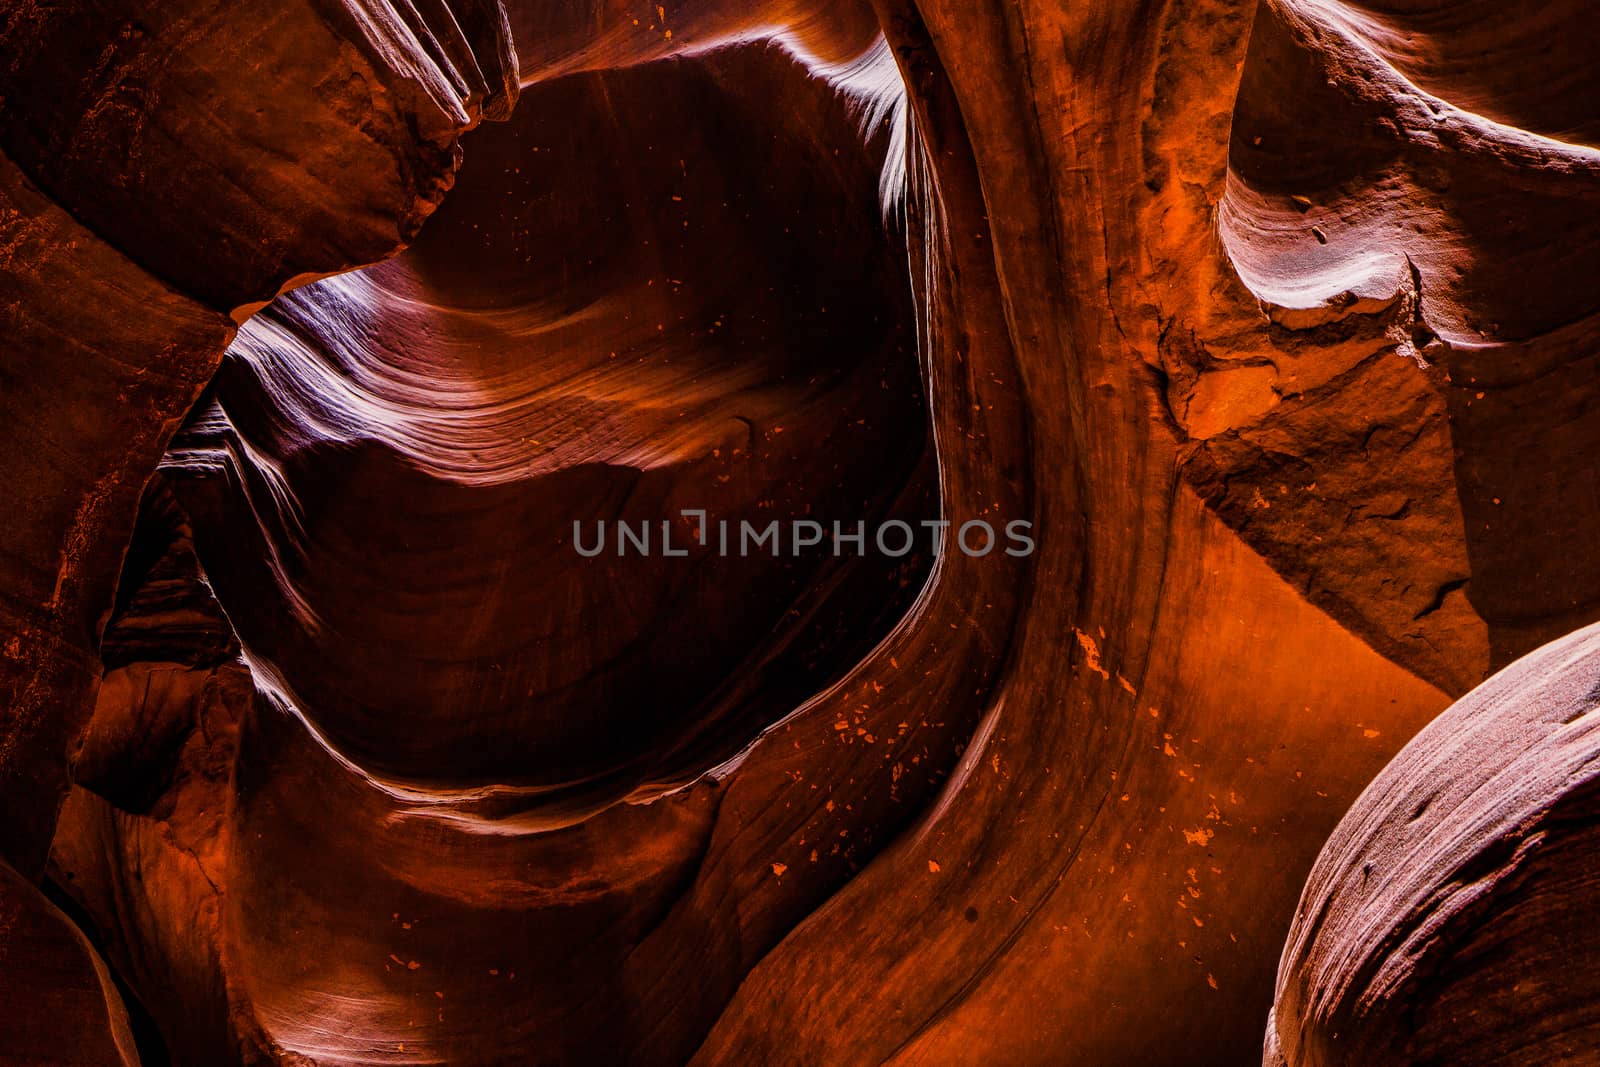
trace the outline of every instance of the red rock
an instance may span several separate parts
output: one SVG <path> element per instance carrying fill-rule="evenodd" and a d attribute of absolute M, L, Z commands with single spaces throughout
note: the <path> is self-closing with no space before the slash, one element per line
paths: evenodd
<path fill-rule="evenodd" d="M 7 339 L 0 480 L 20 504 L 0 530 L 7 658 L 0 662 L 0 840 L 32 938 L 4 982 L 69 1004 L 93 1055 L 206 1063 L 1239 1063 L 1266 1051 L 1271 1064 L 1582 1061 L 1595 1025 L 1584 966 L 1555 962 L 1588 935 L 1572 917 L 1592 882 L 1584 764 L 1585 630 L 1483 681 L 1485 674 L 1600 612 L 1594 402 L 1596 156 L 1581 8 L 1223 0 L 1137 5 L 885 0 L 659 5 L 277 0 L 265 7 L 108 1 L 19 7 L 0 21 L 0 313 Z M 582 556 L 570 523 L 620 517 L 655 530 L 702 506 L 717 518 L 1028 522 L 1032 553 L 823 556 Z M 49 1048 L 51 1030 L 28 1023 L 0 1054 Z"/>

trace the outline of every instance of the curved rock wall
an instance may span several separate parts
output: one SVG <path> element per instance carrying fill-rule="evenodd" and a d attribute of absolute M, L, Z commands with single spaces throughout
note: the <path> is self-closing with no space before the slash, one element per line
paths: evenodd
<path fill-rule="evenodd" d="M 1582 914 L 1593 884 L 1585 728 L 1600 591 L 1593 247 L 1599 184 L 1582 4 L 1153 0 L 1113 5 L 857 0 L 642 5 L 516 0 L 277 0 L 266 6 L 103 0 L 0 12 L 0 321 L 6 326 L 0 480 L 15 496 L 0 555 L 6 641 L 0 664 L 0 985 L 16 1019 L 0 1026 L 0 1059 L 79 1063 L 1255 1063 L 1278 1065 L 1588 1062 L 1600 1053 Z M 817 525 L 816 543 L 719 547 L 715 525 Z M 972 552 L 961 530 L 1025 528 L 1028 550 Z M 837 540 L 835 526 L 913 531 L 911 550 Z M 655 541 L 628 554 L 618 524 Z"/>

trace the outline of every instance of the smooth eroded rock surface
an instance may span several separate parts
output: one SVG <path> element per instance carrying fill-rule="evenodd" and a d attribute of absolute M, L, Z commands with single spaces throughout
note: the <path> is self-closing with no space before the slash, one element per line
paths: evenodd
<path fill-rule="evenodd" d="M 0 858 L 0 984 L 33 1008 L 0 1026 L 0 1060 L 121 1064 L 1170 1064 L 1255 1062 L 1282 1065 L 1591 1062 L 1600 1051 L 1586 907 L 1594 889 L 1588 730 L 1600 588 L 1595 256 L 1600 187 L 1585 6 L 1330 0 L 613 2 L 609 0 L 76 0 L 0 12 L 0 487 Z M 968 551 L 957 531 L 1024 525 L 1027 552 Z M 889 521 L 946 536 L 892 553 L 871 532 Z"/>

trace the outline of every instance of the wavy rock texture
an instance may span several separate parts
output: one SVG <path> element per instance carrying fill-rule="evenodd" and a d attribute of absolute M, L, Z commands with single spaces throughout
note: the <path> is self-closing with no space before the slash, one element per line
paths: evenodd
<path fill-rule="evenodd" d="M 1370 456 L 1393 456 L 1389 474 L 1343 523 L 1386 521 L 1409 546 L 1384 547 L 1385 568 L 1362 583 L 1408 582 L 1389 603 L 1419 607 L 1413 618 L 1385 620 L 1370 602 L 1385 593 L 1329 587 L 1334 614 L 1386 650 L 1401 641 L 1456 691 L 1482 670 L 1483 640 L 1495 667 L 1594 617 L 1600 583 L 1593 555 L 1567 549 L 1600 519 L 1593 495 L 1570 487 L 1593 485 L 1594 425 L 1588 419 L 1597 297 L 1592 285 L 1600 157 L 1554 99 L 1504 91 L 1501 75 L 1465 75 L 1453 51 L 1477 48 L 1509 65 L 1523 55 L 1527 33 L 1540 33 L 1549 50 L 1532 82 L 1558 87 L 1590 76 L 1576 40 L 1526 26 L 1509 35 L 1485 5 L 1461 4 L 1448 11 L 1401 4 L 1382 7 L 1321 3 L 1264 5 L 1255 27 L 1235 109 L 1228 184 L 1218 228 L 1241 277 L 1290 331 L 1338 329 L 1323 322 L 1371 321 L 1377 303 L 1389 303 L 1387 330 L 1426 375 L 1444 378 L 1433 392 L 1382 384 L 1385 412 L 1409 409 L 1407 419 L 1371 418 L 1357 391 L 1374 373 L 1360 367 L 1329 384 L 1359 416 L 1338 427 Z M 1434 472 L 1453 469 L 1458 502 L 1447 517 L 1437 502 L 1445 485 Z M 1350 538 L 1327 523 L 1315 531 L 1331 547 Z M 1500 122 L 1503 115 L 1524 116 L 1528 130 Z M 1322 485 L 1324 465 L 1313 461 L 1306 473 Z"/>
<path fill-rule="evenodd" d="M 238 319 L 297 277 L 339 270 L 386 255 L 412 232 L 450 184 L 456 136 L 487 109 L 503 111 L 515 91 L 515 66 L 497 8 L 463 15 L 483 60 L 475 60 L 456 18 L 443 5 L 424 15 L 385 4 L 354 10 L 292 3 L 269 9 L 256 5 L 20 2 L 0 10 L 0 333 L 5 338 L 0 479 L 14 500 L 0 529 L 0 613 L 5 630 L 0 671 L 0 857 L 27 878 L 40 876 L 69 783 L 69 757 L 101 690 L 100 640 L 143 488 L 172 435 L 215 370 Z M 93 1022 L 82 934 L 63 934 L 61 916 L 33 902 L 19 903 L 26 925 L 7 924 L 0 950 L 6 956 L 8 1004 L 25 1028 L 53 1018 L 58 1042 L 52 1053 L 37 1030 L 4 1042 L 6 1055 L 27 1062 L 113 1062 L 134 1055 L 114 993 L 105 993 Z M 382 38 L 407 19 L 409 54 Z M 434 46 L 446 26 L 451 62 Z"/>
<path fill-rule="evenodd" d="M 1591 625 L 1518 660 L 1432 722 L 1378 775 L 1336 829 L 1311 873 L 1285 949 L 1263 1063 L 1270 1065 L 1446 1062 L 1464 1064 L 1574 1064 L 1592 1062 L 1597 1037 L 1592 966 L 1597 938 L 1589 913 L 1597 875 L 1597 757 L 1593 713 L 1600 704 L 1600 628 Z"/>
<path fill-rule="evenodd" d="M 3 582 L 8 639 L 0 666 L 6 732 L 0 779 L 8 813 L 0 850 L 29 873 L 41 866 L 66 778 L 65 749 L 92 705 L 98 680 L 95 650 L 141 490 L 172 434 L 213 372 L 239 318 L 298 276 L 341 270 L 387 254 L 414 231 L 450 183 L 457 134 L 514 96 L 515 66 L 497 8 L 465 19 L 484 58 L 462 71 L 474 54 L 448 7 L 430 7 L 432 22 L 405 4 L 322 10 L 294 2 L 271 10 L 211 4 L 10 4 L 0 20 L 0 241 L 6 268 L 0 298 L 7 344 L 6 441 L 0 463 L 5 484 L 23 504 L 6 520 Z M 384 37 L 405 23 L 412 53 L 401 53 Z"/>
<path fill-rule="evenodd" d="M 60 1003 L 65 1063 L 1254 1063 L 1282 1064 L 1583 1061 L 1597 1046 L 1576 908 L 1590 887 L 1584 733 L 1591 631 L 1579 631 L 1474 689 L 1490 671 L 1600 615 L 1594 374 L 1597 165 L 1583 6 L 1188 0 L 1081 5 L 893 0 L 685 4 L 279 0 L 266 6 L 115 3 L 13 6 L 0 20 L 0 191 L 8 386 L 0 475 L 25 505 L 5 521 L 4 799 L 6 987 Z M 1029 521 L 1034 553 L 717 554 L 693 542 L 685 507 L 731 522 Z M 672 534 L 687 555 L 582 555 L 574 539 L 600 519 Z M 31 1017 L 0 1048 L 21 1061 L 53 1054 Z"/>
<path fill-rule="evenodd" d="M 384 266 L 303 288 L 245 326 L 215 382 L 210 406 L 170 463 L 199 526 L 200 553 L 224 603 L 256 605 L 231 614 L 254 671 L 343 758 L 392 786 L 483 788 L 530 812 L 612 802 L 643 786 L 687 781 L 726 759 L 868 649 L 909 603 L 927 563 L 757 553 L 722 563 L 700 546 L 683 559 L 663 556 L 662 523 L 687 547 L 697 531 L 679 509 L 699 507 L 728 522 L 934 518 L 920 461 L 925 433 L 906 275 L 884 236 L 876 195 L 880 159 L 860 150 L 851 113 L 781 51 L 765 49 L 688 70 L 678 64 L 563 80 L 534 90 L 514 121 L 475 138 L 455 195 L 410 251 Z M 654 555 L 581 557 L 573 544 L 575 522 L 594 551 L 602 520 L 655 534 Z M 807 115 L 799 134 L 761 123 L 752 99 L 786 97 Z M 595 172 L 594 156 L 632 161 L 626 170 Z M 725 144 L 766 148 L 729 161 Z"/>

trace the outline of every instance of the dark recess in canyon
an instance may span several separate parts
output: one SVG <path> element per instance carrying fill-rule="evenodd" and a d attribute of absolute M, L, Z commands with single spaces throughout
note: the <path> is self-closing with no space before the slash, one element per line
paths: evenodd
<path fill-rule="evenodd" d="M 366 1064 L 1587 1064 L 1600 1057 L 1600 946 L 1586 917 L 1600 881 L 1594 709 L 1600 696 L 1600 373 L 1600 86 L 1590 5 L 1331 0 L 552 2 L 533 0 L 8 0 L 0 20 L 0 668 L 0 1064 Z M 1032 553 L 913 550 L 713 552 L 684 509 L 736 524 L 1029 523 Z M 573 529 L 620 522 L 675 538 L 684 556 L 578 552 Z"/>

